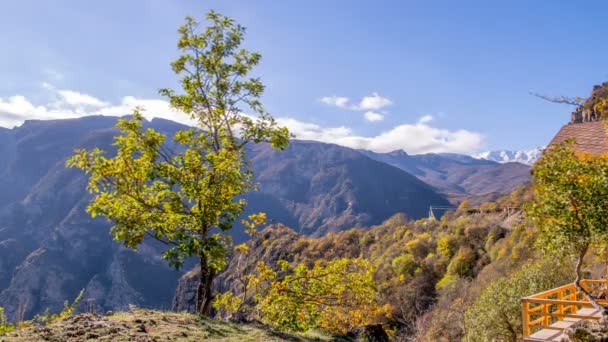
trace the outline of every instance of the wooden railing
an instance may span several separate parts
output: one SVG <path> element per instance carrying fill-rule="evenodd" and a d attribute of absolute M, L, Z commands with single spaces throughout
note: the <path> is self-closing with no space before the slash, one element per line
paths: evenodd
<path fill-rule="evenodd" d="M 524 338 L 529 336 L 536 331 L 543 329 L 561 330 L 565 329 L 558 326 L 550 326 L 555 322 L 564 320 L 566 318 L 598 320 L 599 316 L 593 316 L 586 314 L 576 314 L 581 308 L 593 308 L 592 304 L 581 293 L 577 291 L 574 283 L 572 283 L 527 297 L 522 298 L 522 316 L 523 334 Z M 596 297 L 599 294 L 605 294 L 599 298 L 606 298 L 608 280 L 581 280 L 581 286 Z M 602 305 L 608 305 L 608 300 L 604 299 L 597 299 L 598 303 Z"/>

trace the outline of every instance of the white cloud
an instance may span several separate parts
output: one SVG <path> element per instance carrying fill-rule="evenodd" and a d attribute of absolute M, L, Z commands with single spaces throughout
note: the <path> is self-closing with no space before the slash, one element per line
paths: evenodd
<path fill-rule="evenodd" d="M 328 127 L 291 118 L 277 118 L 278 123 L 286 126 L 296 135 L 297 139 L 312 140 L 337 144 L 358 149 L 365 149 L 381 152 L 386 152 L 402 149 L 411 154 L 437 152 L 471 153 L 479 149 L 483 139 L 479 133 L 463 130 L 452 131 L 430 126 L 433 116 L 424 116 L 414 124 L 402 124 L 379 134 L 365 136 L 356 134 L 352 129 L 346 126 Z M 194 126 L 193 121 L 184 114 L 171 108 L 167 101 L 154 99 L 142 99 L 127 95 L 117 104 L 108 103 L 93 96 L 74 91 L 58 90 L 47 84 L 45 88 L 54 94 L 58 101 L 42 105 L 36 105 L 24 96 L 13 96 L 6 98 L 0 98 L 0 127 L 14 127 L 30 119 L 58 119 L 73 118 L 96 114 L 115 116 L 122 116 L 131 113 L 134 107 L 141 107 L 145 109 L 144 116 L 149 119 L 156 117 L 167 119 Z M 364 115 L 376 118 L 377 113 L 368 110 Z"/>
<path fill-rule="evenodd" d="M 384 120 L 384 115 L 376 112 L 370 111 L 366 112 L 364 114 L 365 119 L 370 122 L 375 122 Z"/>
<path fill-rule="evenodd" d="M 374 136 L 363 136 L 355 134 L 350 128 L 344 126 L 332 127 L 325 127 L 315 124 L 301 121 L 291 118 L 279 118 L 278 123 L 287 126 L 298 139 L 319 141 L 329 143 L 333 143 L 357 149 L 365 149 L 380 152 L 388 152 L 396 150 L 403 150 L 411 154 L 447 152 L 468 154 L 479 149 L 483 141 L 482 134 L 465 130 L 452 131 L 429 126 L 428 124 L 419 122 L 415 124 L 403 124 Z"/>
<path fill-rule="evenodd" d="M 26 119 L 54 119 L 69 118 L 81 116 L 85 113 L 80 114 L 75 110 L 66 111 L 66 110 L 55 108 L 52 106 L 37 106 L 31 103 L 28 99 L 23 96 L 17 95 L 4 99 L 0 97 L 0 126 L 11 127 L 22 123 Z"/>
<path fill-rule="evenodd" d="M 345 97 L 331 96 L 327 96 L 329 97 L 325 97 L 321 98 L 321 102 L 330 105 L 345 109 L 348 109 L 350 106 L 349 102 L 349 98 Z"/>
<path fill-rule="evenodd" d="M 418 121 L 419 124 L 425 124 L 429 123 L 434 120 L 434 117 L 431 115 L 423 115 Z"/>
<path fill-rule="evenodd" d="M 161 118 L 170 120 L 193 126 L 195 123 L 184 113 L 176 110 L 172 108 L 167 101 L 155 99 L 139 99 L 132 96 L 125 96 L 118 105 L 109 106 L 99 109 L 96 113 L 98 114 L 112 116 L 122 116 L 131 113 L 135 107 L 140 107 L 144 109 L 144 116 L 149 119 L 154 118 Z"/>
<path fill-rule="evenodd" d="M 352 103 L 348 97 L 332 96 L 322 97 L 320 102 L 343 109 L 346 109 L 356 111 L 365 111 L 364 116 L 365 120 L 372 122 L 382 121 L 384 119 L 384 115 L 377 112 L 379 110 L 392 104 L 392 101 L 382 96 L 375 92 L 374 91 L 371 95 L 363 97 L 358 103 Z"/>
<path fill-rule="evenodd" d="M 392 104 L 392 101 L 387 98 L 381 96 L 377 93 L 372 93 L 372 95 L 364 97 L 360 102 L 357 108 L 360 110 L 378 110 Z"/>
<path fill-rule="evenodd" d="M 78 107 L 103 107 L 108 105 L 108 104 L 93 96 L 79 92 L 71 90 L 62 89 L 58 89 L 54 86 L 46 81 L 41 84 L 42 87 L 60 99 L 55 105 L 66 105 Z"/>
<path fill-rule="evenodd" d="M 132 96 L 126 96 L 117 104 L 111 104 L 90 95 L 70 90 L 59 90 L 47 83 L 43 83 L 42 87 L 51 93 L 57 100 L 43 105 L 35 105 L 27 98 L 19 95 L 6 98 L 0 98 L 0 127 L 12 127 L 20 125 L 26 120 L 36 119 L 41 120 L 75 118 L 90 115 L 124 116 L 132 113 L 135 107 L 141 107 L 145 109 L 144 116 L 149 119 L 154 118 L 163 118 L 190 125 L 194 125 L 193 121 L 185 114 L 172 109 L 167 101 L 152 99 L 139 99 Z"/>
<path fill-rule="evenodd" d="M 404 124 L 397 126 L 372 138 L 367 138 L 362 141 L 364 148 L 376 151 L 387 152 L 397 150 L 403 150 L 414 154 L 421 153 L 440 152 L 469 153 L 479 148 L 483 140 L 481 135 L 477 133 L 464 130 L 451 131 L 444 129 L 437 128 L 424 124 L 419 123 L 415 125 Z"/>
<path fill-rule="evenodd" d="M 358 103 L 352 103 L 348 97 L 334 96 L 321 97 L 321 102 L 333 106 L 343 109 L 347 109 L 357 111 L 372 111 L 381 109 L 392 104 L 392 101 L 382 96 L 377 93 L 373 92 L 371 95 L 363 97 Z"/>
<path fill-rule="evenodd" d="M 69 90 L 59 90 L 58 93 L 67 105 L 81 106 L 102 107 L 107 105 L 106 103 L 92 96 Z"/>

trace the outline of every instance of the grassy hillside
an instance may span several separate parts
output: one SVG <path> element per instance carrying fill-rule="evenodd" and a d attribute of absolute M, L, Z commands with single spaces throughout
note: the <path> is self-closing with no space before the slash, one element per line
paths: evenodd
<path fill-rule="evenodd" d="M 291 341 L 297 342 L 320 341 L 332 341 L 337 340 L 329 336 L 315 333 L 303 334 L 288 334 L 272 330 L 260 325 L 244 325 L 209 319 L 202 319 L 195 315 L 146 310 L 134 310 L 130 312 L 121 312 L 109 315 L 81 314 L 64 319 L 43 327 L 32 327 L 16 331 L 0 338 L 4 341 L 26 342 L 43 341 L 59 342 L 74 341 L 192 341 Z M 340 341 L 349 341 L 346 339 L 336 339 Z"/>

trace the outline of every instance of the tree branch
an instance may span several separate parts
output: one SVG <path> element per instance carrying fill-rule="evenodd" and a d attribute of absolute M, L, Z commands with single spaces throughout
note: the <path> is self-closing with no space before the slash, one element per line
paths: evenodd
<path fill-rule="evenodd" d="M 587 99 L 577 98 L 579 97 L 574 98 L 563 96 L 552 96 L 540 94 L 532 92 L 530 92 L 530 95 L 537 97 L 550 102 L 570 105 L 578 107 L 582 105 L 585 101 Z"/>

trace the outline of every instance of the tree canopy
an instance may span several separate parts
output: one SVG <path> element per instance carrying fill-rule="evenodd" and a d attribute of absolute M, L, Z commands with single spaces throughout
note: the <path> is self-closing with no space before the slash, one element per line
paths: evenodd
<path fill-rule="evenodd" d="M 256 187 L 244 148 L 246 144 L 268 142 L 272 147 L 280 149 L 287 147 L 290 135 L 287 129 L 278 125 L 274 119 L 263 107 L 260 100 L 264 87 L 260 79 L 247 76 L 260 61 L 261 55 L 240 47 L 244 38 L 245 29 L 229 18 L 212 11 L 207 14 L 209 25 L 199 33 L 199 22 L 190 16 L 179 30 L 178 48 L 182 54 L 171 65 L 174 72 L 181 77 L 182 92 L 161 88 L 160 94 L 166 96 L 174 109 L 187 115 L 198 124 L 198 128 L 179 130 L 169 142 L 166 135 L 150 128 L 144 129 L 142 109 L 136 109 L 130 119 L 119 119 L 117 126 L 121 133 L 113 139 L 117 152 L 112 156 L 99 149 L 77 151 L 67 162 L 67 166 L 81 168 L 89 175 L 88 190 L 95 194 L 87 210 L 93 216 L 102 215 L 113 222 L 112 232 L 116 240 L 131 248 L 136 248 L 148 237 L 161 241 L 168 247 L 163 256 L 173 266 L 179 268 L 189 256 L 197 256 L 201 270 L 197 307 L 200 313 L 207 313 L 211 300 L 211 284 L 216 274 L 226 266 L 227 248 L 230 238 L 227 233 L 242 213 L 246 203 L 242 196 Z"/>
<path fill-rule="evenodd" d="M 256 273 L 244 276 L 244 292 L 236 296 L 230 291 L 220 294 L 214 305 L 221 313 L 235 315 L 240 309 L 258 313 L 260 321 L 279 328 L 297 331 L 305 331 L 311 328 L 318 328 L 336 333 L 346 333 L 356 327 L 376 323 L 385 319 L 392 309 L 390 305 L 381 305 L 379 301 L 380 297 L 374 278 L 375 269 L 368 260 L 361 259 L 342 258 L 331 260 L 317 260 L 311 268 L 301 263 L 294 266 L 284 260 L 278 261 L 278 269 L 274 270 L 263 262 L 258 263 Z M 253 294 L 253 300 L 246 298 L 250 289 Z M 250 307 L 246 305 L 246 301 L 252 302 Z"/>
<path fill-rule="evenodd" d="M 517 341 L 522 339 L 522 326 L 521 303 L 519 299 L 532 293 L 538 293 L 562 285 L 569 280 L 568 273 L 565 266 L 569 265 L 568 261 L 557 258 L 536 261 L 527 263 L 519 269 L 505 277 L 500 277 L 490 282 L 467 310 L 465 315 L 466 341 Z M 555 270 L 547 273 L 548 269 Z"/>
<path fill-rule="evenodd" d="M 577 289 L 582 292 L 599 308 L 599 306 L 587 291 L 580 286 L 582 262 L 588 251 L 593 247 L 605 248 L 608 237 L 608 155 L 595 156 L 585 153 L 577 152 L 573 140 L 566 143 L 551 147 L 535 165 L 534 170 L 533 186 L 535 198 L 528 208 L 528 214 L 540 231 L 539 244 L 545 249 L 551 251 L 564 251 L 578 258 L 575 271 Z"/>

